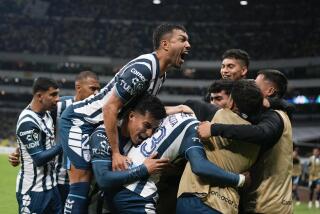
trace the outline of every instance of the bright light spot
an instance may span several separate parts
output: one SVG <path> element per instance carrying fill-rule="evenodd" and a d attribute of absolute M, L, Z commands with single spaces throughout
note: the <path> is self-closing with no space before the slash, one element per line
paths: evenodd
<path fill-rule="evenodd" d="M 155 5 L 161 4 L 161 0 L 153 0 L 153 4 L 157 4 Z"/>
<path fill-rule="evenodd" d="M 306 104 L 310 103 L 309 99 L 305 96 L 304 95 L 300 95 L 294 98 L 293 99 L 293 103 L 296 104 Z"/>
<path fill-rule="evenodd" d="M 241 2 L 240 0 L 240 5 L 245 6 L 249 3 L 247 2 L 249 1 L 243 0 Z"/>

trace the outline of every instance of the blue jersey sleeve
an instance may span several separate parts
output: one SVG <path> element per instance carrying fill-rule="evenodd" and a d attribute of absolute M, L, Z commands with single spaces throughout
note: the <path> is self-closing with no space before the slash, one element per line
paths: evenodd
<path fill-rule="evenodd" d="M 148 178 L 149 175 L 146 166 L 143 164 L 132 168 L 126 171 L 112 171 L 112 163 L 111 148 L 109 144 L 103 128 L 98 128 L 92 135 L 90 139 L 91 141 L 92 168 L 93 168 L 94 175 L 99 186 L 106 191 L 112 188 L 115 188 L 125 184 L 133 182 L 139 180 Z"/>
<path fill-rule="evenodd" d="M 46 142 L 41 142 L 46 139 L 41 136 L 41 131 L 38 125 L 33 122 L 29 121 L 26 122 L 22 123 L 21 123 L 18 128 L 17 130 L 17 134 L 22 144 L 25 145 L 27 151 L 31 156 L 35 154 L 39 153 L 45 150 L 44 146 Z"/>
<path fill-rule="evenodd" d="M 116 81 L 115 88 L 118 95 L 124 102 L 125 103 L 131 99 L 133 97 L 141 94 L 146 91 L 149 86 L 152 76 L 151 70 L 147 65 L 143 64 L 133 64 L 127 68 L 121 73 L 120 73 L 116 79 Z"/>
<path fill-rule="evenodd" d="M 27 152 L 29 153 L 34 162 L 37 167 L 42 166 L 51 160 L 58 154 L 62 152 L 62 146 L 60 145 L 56 145 L 47 150 L 45 147 L 45 143 L 46 137 L 44 132 L 42 132 L 36 124 L 30 121 L 21 124 L 17 130 L 17 134 L 18 134 L 20 140 L 26 147 Z"/>
<path fill-rule="evenodd" d="M 105 130 L 106 129 L 98 127 L 95 132 L 91 135 L 90 139 L 91 145 L 91 156 L 92 162 L 95 161 L 100 161 L 111 162 L 111 156 L 112 158 L 111 151 L 111 147 L 108 141 L 108 139 L 105 133 Z"/>
<path fill-rule="evenodd" d="M 220 186 L 237 186 L 239 182 L 239 175 L 224 170 L 208 160 L 204 150 L 204 146 L 198 137 L 196 130 L 197 124 L 193 124 L 188 128 L 184 137 L 179 151 L 180 155 L 184 155 L 186 159 L 190 162 L 191 169 L 193 173 L 210 183 L 211 185 Z"/>

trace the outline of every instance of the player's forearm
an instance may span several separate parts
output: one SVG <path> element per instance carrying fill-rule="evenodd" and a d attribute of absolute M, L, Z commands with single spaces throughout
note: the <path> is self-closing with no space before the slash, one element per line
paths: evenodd
<path fill-rule="evenodd" d="M 43 166 L 44 165 L 48 162 L 52 160 L 54 158 L 59 154 L 62 153 L 62 144 L 58 144 L 47 150 L 31 155 L 32 158 L 37 167 Z"/>
<path fill-rule="evenodd" d="M 119 153 L 118 134 L 117 123 L 117 119 L 118 109 L 115 108 L 111 106 L 105 106 L 103 109 L 104 127 L 105 125 L 106 134 L 108 138 L 113 154 Z"/>
<path fill-rule="evenodd" d="M 240 176 L 237 174 L 232 173 L 224 170 L 208 160 L 205 153 L 203 149 L 190 149 L 187 153 L 187 157 L 190 163 L 192 172 L 203 179 L 204 179 L 210 184 L 216 186 L 237 186 L 239 183 Z"/>
<path fill-rule="evenodd" d="M 254 143 L 260 145 L 263 143 L 270 143 L 277 142 L 281 135 L 283 131 L 283 122 L 276 113 L 272 114 L 268 114 L 256 125 L 240 125 L 220 124 L 216 123 L 211 125 L 211 136 L 219 136 L 230 139 L 241 140 L 247 142 Z"/>
<path fill-rule="evenodd" d="M 112 171 L 111 168 L 111 162 L 107 163 L 109 162 L 92 161 L 93 171 L 97 182 L 100 187 L 101 188 L 105 190 L 110 190 L 109 189 L 117 187 L 140 180 L 148 178 L 149 175 L 146 166 L 143 164 L 126 171 Z"/>

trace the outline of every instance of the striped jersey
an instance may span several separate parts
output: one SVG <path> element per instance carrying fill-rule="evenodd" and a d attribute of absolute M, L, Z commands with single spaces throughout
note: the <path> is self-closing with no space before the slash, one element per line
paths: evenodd
<path fill-rule="evenodd" d="M 126 106 L 136 99 L 134 98 L 146 92 L 155 95 L 157 94 L 165 79 L 165 75 L 161 76 L 160 75 L 159 61 L 154 53 L 139 56 L 128 63 L 123 67 L 120 70 L 114 77 L 105 87 L 101 89 L 99 93 L 91 96 L 81 101 L 72 103 L 73 111 L 67 111 L 61 117 L 71 120 L 75 118 L 81 119 L 86 124 L 98 124 L 103 122 L 102 108 L 112 93 L 110 93 L 113 89 Z"/>
<path fill-rule="evenodd" d="M 53 120 L 49 112 L 37 113 L 32 110 L 28 107 L 22 111 L 18 119 L 16 130 L 17 141 L 20 151 L 21 167 L 17 177 L 16 192 L 24 194 L 28 191 L 40 192 L 52 189 L 57 185 L 56 178 L 55 163 L 54 159 L 39 167 L 36 166 L 31 156 L 37 154 L 49 149 L 55 144 L 54 127 Z"/>
<path fill-rule="evenodd" d="M 56 167 L 57 179 L 58 184 L 68 184 L 69 182 L 68 173 L 67 175 L 67 170 L 64 166 L 64 156 L 63 154 L 59 154 L 57 157 Z M 56 114 L 56 118 L 52 118 L 55 119 L 56 119 L 56 121 L 60 118 L 63 111 L 74 102 L 74 97 L 72 96 L 62 96 L 64 97 L 60 97 L 60 99 L 58 103 L 57 102 Z M 54 124 L 58 124 L 57 122 Z M 56 130 L 58 130 L 57 127 Z M 57 135 L 59 134 L 58 132 Z"/>
<path fill-rule="evenodd" d="M 198 120 L 193 116 L 189 114 L 181 113 L 171 115 L 164 119 L 158 129 L 151 138 L 146 139 L 143 143 L 136 147 L 131 148 L 127 155 L 133 162 L 132 166 L 136 166 L 142 164 L 147 157 L 156 152 L 157 152 L 159 158 L 168 158 L 170 162 L 174 162 L 176 160 L 180 158 L 184 158 L 186 152 L 190 149 L 198 147 L 202 149 L 204 148 L 197 135 L 196 129 L 198 125 Z M 157 189 L 156 184 L 159 180 L 159 176 L 151 175 L 148 179 L 135 182 L 131 184 L 125 185 L 126 188 L 140 195 L 145 198 L 150 197 L 157 199 Z"/>

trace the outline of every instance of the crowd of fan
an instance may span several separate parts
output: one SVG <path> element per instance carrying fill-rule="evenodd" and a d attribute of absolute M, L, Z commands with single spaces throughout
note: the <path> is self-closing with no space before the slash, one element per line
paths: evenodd
<path fill-rule="evenodd" d="M 320 33 L 319 21 L 316 17 L 315 5 L 303 3 L 293 4 L 286 2 L 269 6 L 249 4 L 248 9 L 242 8 L 237 4 L 231 2 L 227 3 L 222 1 L 214 5 L 209 1 L 198 1 L 200 0 L 165 2 L 161 5 L 153 5 L 151 0 L 139 1 L 139 4 L 134 1 L 99 1 L 95 0 L 67 1 L 45 1 L 47 6 L 41 9 L 46 11 L 41 15 L 33 16 L 39 8 L 26 10 L 25 7 L 32 8 L 30 4 L 19 1 L 3 0 L 0 4 L 0 37 L 1 41 L 0 50 L 10 52 L 22 52 L 44 54 L 71 55 L 106 56 L 118 58 L 131 58 L 143 53 L 152 51 L 151 32 L 159 22 L 178 22 L 186 25 L 192 46 L 191 59 L 198 60 L 217 60 L 226 49 L 235 47 L 247 50 L 254 59 L 268 59 L 313 56 L 320 55 L 320 41 L 316 38 Z M 295 16 L 288 16 L 294 12 Z"/>

